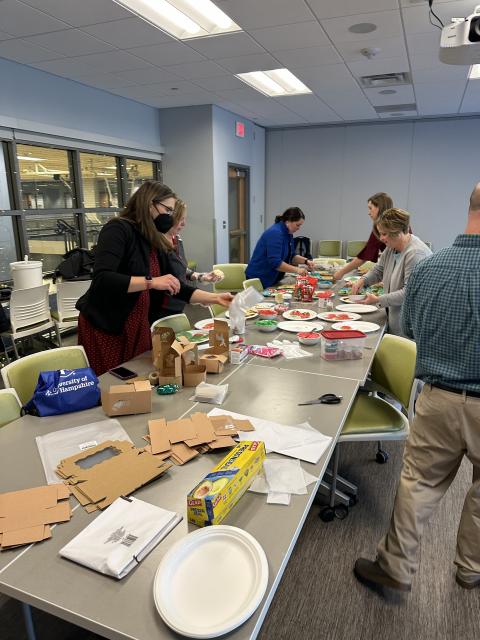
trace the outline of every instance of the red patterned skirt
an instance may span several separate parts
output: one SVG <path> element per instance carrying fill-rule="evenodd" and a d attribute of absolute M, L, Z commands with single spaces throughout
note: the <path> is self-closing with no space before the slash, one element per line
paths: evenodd
<path fill-rule="evenodd" d="M 152 348 L 151 336 L 149 320 L 149 309 L 150 303 L 149 290 L 141 292 L 135 305 L 127 319 L 121 335 L 113 335 L 94 327 L 84 315 L 80 314 L 78 321 L 78 343 L 84 347 L 91 367 L 98 376 L 120 365 Z M 150 268 L 152 277 L 160 276 L 160 270 L 156 252 L 152 251 L 150 257 Z"/>

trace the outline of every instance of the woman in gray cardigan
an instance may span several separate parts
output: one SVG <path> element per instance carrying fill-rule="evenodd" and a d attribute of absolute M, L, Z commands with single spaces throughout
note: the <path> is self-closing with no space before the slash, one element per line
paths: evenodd
<path fill-rule="evenodd" d="M 400 324 L 401 308 L 404 298 L 406 286 L 411 273 L 416 264 L 431 254 L 431 250 L 420 239 L 409 232 L 410 224 L 410 214 L 400 209 L 394 208 L 387 210 L 380 215 L 376 222 L 380 235 L 380 240 L 387 246 L 378 262 L 368 274 L 353 284 L 351 293 L 355 294 L 363 288 L 382 281 L 384 286 L 384 295 L 378 296 L 369 293 L 361 303 L 368 304 L 376 304 L 379 308 L 387 308 L 388 320 L 388 330 L 390 334 L 402 335 Z"/>

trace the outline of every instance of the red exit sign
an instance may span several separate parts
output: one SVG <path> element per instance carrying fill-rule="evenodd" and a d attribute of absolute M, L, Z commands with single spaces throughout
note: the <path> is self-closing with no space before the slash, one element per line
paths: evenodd
<path fill-rule="evenodd" d="M 244 123 L 240 121 L 236 121 L 235 126 L 235 134 L 237 137 L 244 138 L 245 136 L 245 125 Z"/>

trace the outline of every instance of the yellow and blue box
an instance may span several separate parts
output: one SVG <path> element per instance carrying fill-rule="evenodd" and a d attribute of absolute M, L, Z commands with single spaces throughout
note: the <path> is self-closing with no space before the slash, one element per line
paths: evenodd
<path fill-rule="evenodd" d="M 187 516 L 189 522 L 198 526 L 207 526 L 221 523 L 248 488 L 261 468 L 266 455 L 264 443 L 260 441 L 243 441 L 234 447 L 223 460 L 212 469 L 207 475 L 187 496 Z"/>

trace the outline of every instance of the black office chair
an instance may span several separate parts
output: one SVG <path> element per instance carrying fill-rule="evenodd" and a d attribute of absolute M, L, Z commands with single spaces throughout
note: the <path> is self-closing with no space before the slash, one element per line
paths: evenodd
<path fill-rule="evenodd" d="M 308 237 L 302 236 L 298 236 L 294 238 L 295 253 L 312 261 L 311 246 L 311 239 Z"/>

